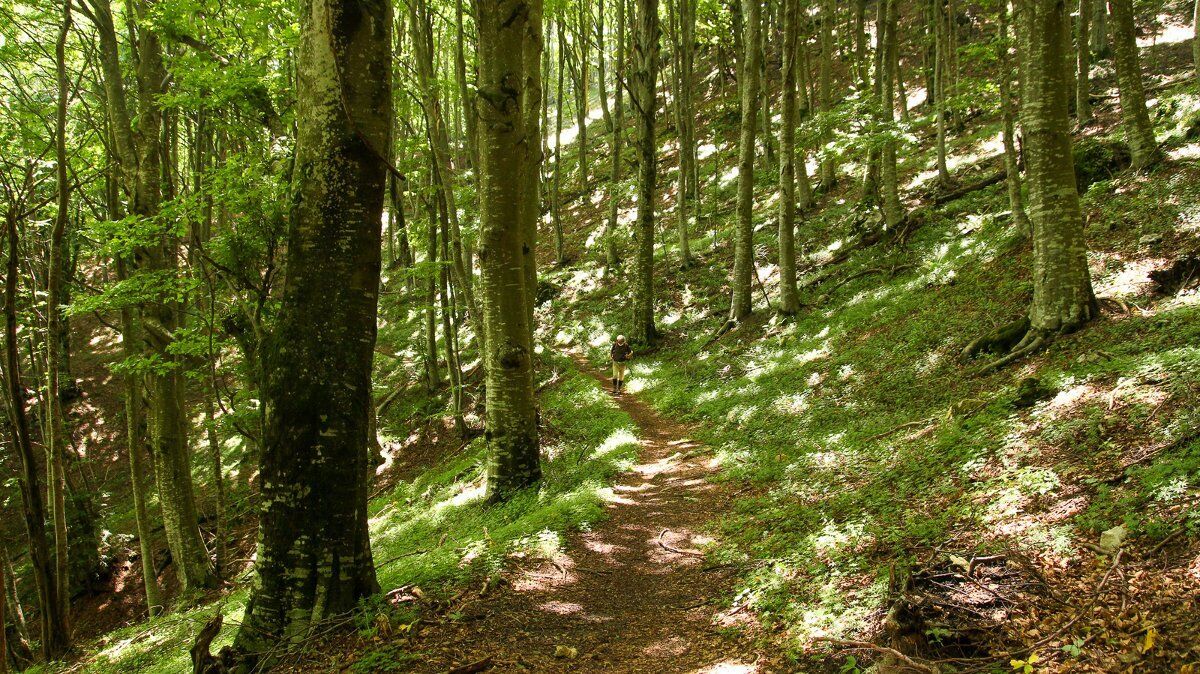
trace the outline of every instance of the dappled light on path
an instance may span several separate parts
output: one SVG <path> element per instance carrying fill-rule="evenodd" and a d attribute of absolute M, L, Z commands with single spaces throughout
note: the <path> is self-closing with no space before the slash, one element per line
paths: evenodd
<path fill-rule="evenodd" d="M 705 478 L 718 468 L 707 449 L 687 437 L 686 429 L 663 419 L 629 393 L 615 399 L 637 424 L 636 440 L 641 446 L 640 459 L 613 488 L 605 503 L 608 519 L 581 533 L 546 557 L 528 561 L 494 592 L 464 607 L 458 620 L 427 632 L 415 647 L 429 654 L 421 671 L 439 671 L 491 657 L 495 671 L 663 672 L 727 674 L 772 671 L 744 640 L 723 635 L 731 627 L 752 627 L 748 618 L 732 615 L 736 609 L 723 612 L 718 604 L 728 588 L 728 569 L 707 567 L 704 551 L 716 541 L 705 531 L 715 516 L 728 507 L 729 497 L 721 487 Z"/>

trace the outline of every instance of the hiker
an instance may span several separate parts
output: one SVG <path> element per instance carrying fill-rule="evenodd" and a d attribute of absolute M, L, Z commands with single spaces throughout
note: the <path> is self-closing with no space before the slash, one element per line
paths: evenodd
<path fill-rule="evenodd" d="M 631 359 L 633 352 L 631 348 L 628 344 L 624 335 L 618 335 L 611 348 L 610 352 L 610 356 L 613 366 L 613 371 L 612 384 L 614 393 L 620 393 L 623 386 L 626 370 L 626 363 Z"/>

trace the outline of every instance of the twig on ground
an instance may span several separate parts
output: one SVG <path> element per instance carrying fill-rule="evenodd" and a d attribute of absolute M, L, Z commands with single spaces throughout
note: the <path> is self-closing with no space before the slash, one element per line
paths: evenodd
<path fill-rule="evenodd" d="M 890 655 L 911 669 L 929 674 L 938 674 L 939 669 L 934 666 L 921 663 L 895 649 L 863 641 L 837 639 L 830 637 L 815 637 L 814 641 L 826 642 L 840 647 L 864 650 L 869 650 Z"/>
<path fill-rule="evenodd" d="M 491 655 L 480 660 L 470 663 L 458 666 L 450 669 L 447 674 L 473 674 L 484 671 L 494 666 L 494 660 Z"/>
<path fill-rule="evenodd" d="M 660 533 L 657 540 L 659 546 L 668 551 L 678 554 L 689 555 L 699 557 L 704 557 L 703 553 L 696 552 L 678 549 L 665 543 L 663 539 L 666 533 L 667 533 L 671 530 L 664 528 Z"/>
<path fill-rule="evenodd" d="M 887 437 L 905 429 L 927 424 L 934 420 L 935 419 L 931 418 L 904 423 L 878 434 L 866 438 L 863 442 L 872 442 Z"/>
<path fill-rule="evenodd" d="M 429 550 L 421 549 L 398 555 L 376 565 L 376 569 L 380 569 L 387 565 L 405 558 L 427 553 Z"/>

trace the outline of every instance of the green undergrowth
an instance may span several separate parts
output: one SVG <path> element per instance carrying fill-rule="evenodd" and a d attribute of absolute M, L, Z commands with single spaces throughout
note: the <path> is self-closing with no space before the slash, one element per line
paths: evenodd
<path fill-rule="evenodd" d="M 587 528 L 602 519 L 613 478 L 635 461 L 638 444 L 635 426 L 590 377 L 578 371 L 566 357 L 545 354 L 540 371 L 545 379 L 541 399 L 545 480 L 540 489 L 526 492 L 499 507 L 485 507 L 482 500 L 486 447 L 482 437 L 442 457 L 410 481 L 402 481 L 371 500 L 369 512 L 373 552 L 383 593 L 396 588 L 417 585 L 428 598 L 443 598 L 493 575 L 516 558 L 551 555 L 560 549 L 568 532 Z M 218 602 L 176 612 L 150 623 L 140 623 L 108 633 L 102 639 L 84 646 L 82 672 L 140 672 L 172 674 L 190 669 L 188 649 L 202 625 L 219 610 L 224 614 L 226 629 L 213 645 L 213 651 L 230 642 L 250 592 L 244 583 Z M 392 625 L 419 617 L 410 611 L 394 609 L 379 597 L 367 601 L 355 623 L 362 638 L 374 637 L 376 613 L 387 612 Z M 404 660 L 405 654 L 367 652 L 375 660 Z M 383 435 L 392 430 L 381 425 Z"/>
<path fill-rule="evenodd" d="M 699 249 L 701 264 L 679 272 L 673 245 L 656 250 L 663 285 L 657 315 L 663 338 L 655 350 L 636 355 L 627 388 L 672 418 L 694 422 L 697 437 L 713 448 L 724 469 L 719 479 L 739 484 L 737 504 L 718 524 L 722 542 L 712 557 L 742 569 L 735 602 L 748 604 L 799 660 L 815 635 L 872 639 L 887 607 L 889 575 L 938 548 L 978 554 L 1014 547 L 1049 558 L 1070 558 L 1105 529 L 1122 524 L 1148 546 L 1177 530 L 1200 535 L 1200 517 L 1187 505 L 1200 495 L 1200 415 L 1193 406 L 1200 382 L 1200 293 L 1161 296 L 1148 286 L 1146 270 L 1164 265 L 1172 250 L 1197 249 L 1198 165 L 1184 160 L 1150 175 L 1119 174 L 1094 185 L 1084 199 L 1094 281 L 1100 296 L 1126 302 L 1080 332 L 1060 338 L 1043 354 L 987 375 L 973 372 L 984 361 L 962 362 L 959 352 L 974 337 L 1023 315 L 1032 293 L 1028 236 L 1011 224 L 1004 184 L 975 192 L 928 213 L 922 225 L 901 245 L 882 243 L 853 253 L 820 283 L 801 291 L 801 314 L 781 322 L 762 295 L 777 299 L 773 264 L 762 262 L 763 290 L 754 287 L 756 317 L 713 342 L 728 305 L 727 247 Z M 587 263 L 552 276 L 568 292 L 554 299 L 544 314 L 556 323 L 547 335 L 603 364 L 612 335 L 628 331 L 628 280 Z M 829 200 L 798 229 L 812 269 L 799 280 L 802 288 L 825 272 L 820 262 L 852 241 L 858 207 L 848 200 Z M 756 220 L 760 245 L 773 239 L 772 186 L 760 178 Z M 718 242 L 731 238 L 732 217 L 719 224 Z"/>

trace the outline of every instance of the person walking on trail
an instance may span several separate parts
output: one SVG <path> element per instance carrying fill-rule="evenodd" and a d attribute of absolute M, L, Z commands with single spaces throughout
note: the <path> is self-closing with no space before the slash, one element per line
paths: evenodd
<path fill-rule="evenodd" d="M 622 389 L 625 377 L 627 363 L 632 357 L 633 353 L 632 349 L 627 342 L 625 336 L 619 335 L 612 345 L 610 352 L 610 357 L 613 366 L 612 375 L 612 384 L 614 393 L 620 393 Z"/>

